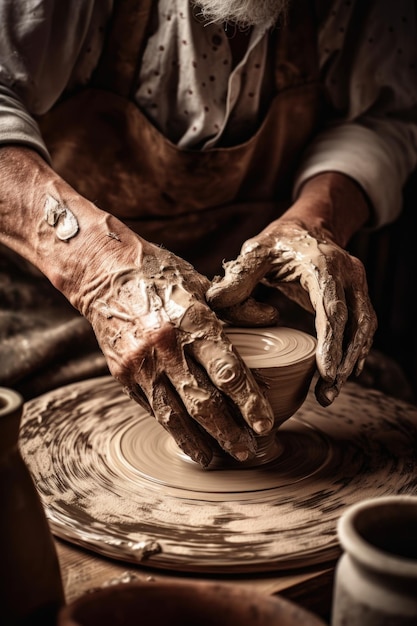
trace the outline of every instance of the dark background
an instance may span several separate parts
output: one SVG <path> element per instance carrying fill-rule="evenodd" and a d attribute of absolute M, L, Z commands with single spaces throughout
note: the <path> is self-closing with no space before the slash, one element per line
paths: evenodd
<path fill-rule="evenodd" d="M 402 370 L 409 385 L 414 398 L 406 398 L 417 402 L 417 306 L 415 290 L 417 282 L 417 169 L 409 179 L 404 189 L 404 205 L 402 214 L 395 222 L 373 233 L 355 236 L 348 247 L 349 251 L 362 260 L 366 268 L 371 299 L 377 313 L 379 325 L 374 341 L 373 348 L 396 361 Z M 391 381 L 395 387 L 396 381 Z"/>

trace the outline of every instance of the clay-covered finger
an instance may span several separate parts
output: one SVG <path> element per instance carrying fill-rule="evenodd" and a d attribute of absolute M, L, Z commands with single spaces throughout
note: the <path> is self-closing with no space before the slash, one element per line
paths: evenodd
<path fill-rule="evenodd" d="M 248 299 L 256 286 L 264 277 L 268 272 L 270 265 L 269 251 L 267 247 L 258 243 L 254 240 L 248 240 L 245 244 L 244 253 L 240 254 L 237 258 L 224 264 L 224 276 L 220 279 L 214 280 L 206 293 L 207 301 L 210 305 L 215 310 L 233 306 L 242 302 Z"/>
<path fill-rule="evenodd" d="M 159 379 L 154 381 L 151 392 L 150 402 L 154 416 L 157 420 L 174 439 L 177 444 L 186 455 L 203 467 L 207 467 L 212 459 L 213 455 L 213 449 L 204 433 L 199 427 L 197 423 L 190 419 L 175 390 L 171 388 L 170 382 L 165 376 L 161 376 Z"/>
<path fill-rule="evenodd" d="M 187 357 L 176 332 L 166 334 L 165 341 L 160 344 L 158 351 L 158 359 L 148 359 L 142 363 L 141 371 L 142 385 L 156 418 L 171 434 L 184 451 L 195 460 L 198 455 L 198 450 L 202 441 L 212 449 L 216 442 L 227 453 L 239 461 L 245 461 L 253 457 L 256 451 L 256 443 L 254 437 L 240 415 L 215 386 L 201 367 L 194 362 L 191 356 Z M 199 459 L 200 464 L 204 464 L 203 460 Z M 216 325 L 221 328 L 219 321 Z"/>
<path fill-rule="evenodd" d="M 267 303 L 259 302 L 251 297 L 241 303 L 233 306 L 215 311 L 221 320 L 231 325 L 243 327 L 264 327 L 277 325 L 279 321 L 279 312 L 275 307 Z"/>
<path fill-rule="evenodd" d="M 374 336 L 377 326 L 377 318 L 369 299 L 363 295 L 367 291 L 356 289 L 351 296 L 349 308 L 350 310 L 350 323 L 348 326 L 350 330 L 350 335 L 346 341 L 346 348 L 344 357 L 338 371 L 338 378 L 344 381 L 353 373 L 359 375 L 362 370 L 364 362 L 371 348 Z"/>
<path fill-rule="evenodd" d="M 321 377 L 328 383 L 334 383 L 336 378 L 338 369 L 343 359 L 343 343 L 348 316 L 348 312 L 343 285 L 339 281 L 335 281 L 325 267 L 320 271 L 308 271 L 303 274 L 301 283 L 309 294 L 315 313 L 315 324 L 317 339 L 316 359 L 317 367 Z"/>
<path fill-rule="evenodd" d="M 134 383 L 130 386 L 125 386 L 123 389 L 124 393 L 129 396 L 129 398 L 133 400 L 139 404 L 144 409 L 151 414 L 154 414 L 146 396 L 142 390 L 137 384 Z"/>
<path fill-rule="evenodd" d="M 332 403 L 349 377 L 353 372 L 360 373 L 365 359 L 371 347 L 373 338 L 377 325 L 376 316 L 367 294 L 366 284 L 346 293 L 347 302 L 343 291 L 343 301 L 333 299 L 333 307 L 327 307 L 326 314 L 329 325 L 328 333 L 323 336 L 328 345 L 327 358 L 332 360 L 332 367 L 327 369 L 326 373 L 333 373 L 335 365 L 338 365 L 334 376 L 322 376 L 316 387 L 316 397 L 322 406 L 327 406 Z M 318 351 L 321 350 L 321 357 L 324 353 L 324 348 L 318 344 Z M 362 285 L 358 277 L 357 285 Z"/>
<path fill-rule="evenodd" d="M 253 457 L 256 452 L 256 441 L 241 416 L 214 385 L 202 368 L 184 355 L 182 359 L 178 359 L 178 354 L 166 354 L 166 374 L 177 394 L 177 410 L 184 424 L 188 421 L 197 423 L 226 452 L 238 461 L 245 461 Z"/>
<path fill-rule="evenodd" d="M 193 354 L 196 359 L 202 366 L 215 386 L 237 407 L 239 413 L 256 434 L 267 434 L 274 425 L 274 417 L 272 409 L 267 399 L 262 393 L 251 372 L 235 349 L 227 336 L 222 333 L 215 338 L 207 338 L 203 341 L 195 341 L 192 348 Z"/>
<path fill-rule="evenodd" d="M 190 375 L 183 399 L 185 406 L 190 414 L 217 442 L 224 451 L 239 461 L 245 461 L 254 457 L 256 450 L 256 441 L 236 407 L 215 387 L 203 369 L 189 357 L 186 361 Z"/>

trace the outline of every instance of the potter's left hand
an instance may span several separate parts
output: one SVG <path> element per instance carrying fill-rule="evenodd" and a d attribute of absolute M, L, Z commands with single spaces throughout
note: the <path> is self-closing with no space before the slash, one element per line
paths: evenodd
<path fill-rule="evenodd" d="M 316 397 L 323 406 L 331 404 L 352 372 L 359 376 L 371 346 L 377 323 L 376 316 L 369 298 L 365 270 L 360 260 L 352 256 L 335 242 L 335 236 L 324 223 L 323 219 L 312 219 L 311 216 L 328 215 L 332 213 L 314 193 L 306 193 L 283 217 L 273 222 L 257 236 L 245 242 L 238 258 L 225 264 L 225 277 L 215 280 L 207 293 L 207 299 L 210 305 L 221 314 L 221 309 L 239 304 L 245 301 L 259 282 L 279 289 L 306 309 L 315 312 L 315 323 L 318 342 L 316 356 L 317 366 L 320 377 L 316 387 Z"/>

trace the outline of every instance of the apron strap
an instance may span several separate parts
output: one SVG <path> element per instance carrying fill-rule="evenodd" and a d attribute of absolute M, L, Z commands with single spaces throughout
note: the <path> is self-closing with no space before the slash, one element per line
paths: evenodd
<path fill-rule="evenodd" d="M 99 63 L 92 78 L 92 84 L 96 87 L 108 90 L 121 96 L 129 97 L 135 87 L 134 82 L 136 77 L 142 50 L 145 44 L 153 4 L 152 0 L 114 0 L 114 6 L 108 31 Z"/>

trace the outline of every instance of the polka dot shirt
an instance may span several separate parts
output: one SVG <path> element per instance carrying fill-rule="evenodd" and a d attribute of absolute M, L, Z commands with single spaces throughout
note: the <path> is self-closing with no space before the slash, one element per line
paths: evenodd
<path fill-rule="evenodd" d="M 140 72 L 140 86 L 135 97 L 138 104 L 161 130 L 177 145 L 188 149 L 213 147 L 227 135 L 227 143 L 231 144 L 241 140 L 242 128 L 249 135 L 257 119 L 267 48 L 266 29 L 256 28 L 247 36 L 248 46 L 243 58 L 234 69 L 228 38 L 222 26 L 217 24 L 203 23 L 189 3 L 182 0 L 164 0 L 158 3 L 158 30 L 150 39 L 146 48 Z M 235 122 L 230 125 L 230 118 Z"/>
<path fill-rule="evenodd" d="M 335 113 L 300 158 L 300 166 L 294 182 L 294 198 L 305 179 L 324 171 L 340 171 L 354 178 L 364 188 L 374 206 L 375 226 L 394 220 L 401 209 L 403 184 L 417 164 L 417 9 L 415 0 L 333 0 L 327 13 L 320 13 L 322 0 L 314 0 L 320 16 L 318 27 L 318 47 L 321 77 L 327 98 Z M 247 139 L 259 125 L 261 101 L 268 88 L 266 77 L 267 32 L 255 27 L 248 36 L 247 49 L 240 61 L 233 66 L 228 34 L 221 26 L 202 22 L 189 0 L 159 0 L 156 6 L 158 28 L 147 44 L 137 78 L 136 102 L 150 120 L 171 142 L 184 149 L 203 150 L 235 144 Z M 49 158 L 33 116 L 47 112 L 64 92 L 88 84 L 101 52 L 105 30 L 112 13 L 114 0 L 2 0 L 0 7 L 2 34 L 0 41 L 0 143 L 21 143 L 35 148 Z"/>

